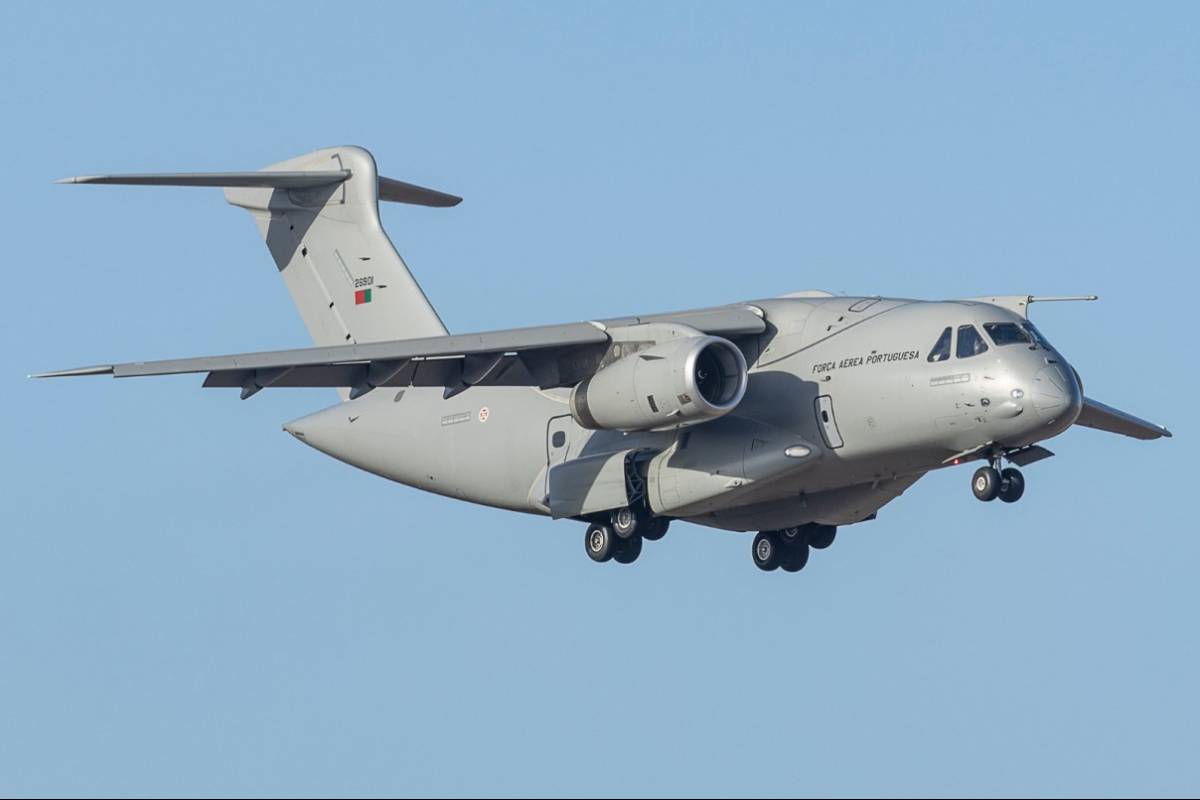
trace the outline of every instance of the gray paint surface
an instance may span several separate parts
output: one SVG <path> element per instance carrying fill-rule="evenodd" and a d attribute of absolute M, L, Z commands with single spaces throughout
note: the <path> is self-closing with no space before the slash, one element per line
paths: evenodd
<path fill-rule="evenodd" d="M 1025 324 L 1030 302 L 1071 299 L 1010 296 L 945 301 L 833 296 L 817 290 L 705 309 L 450 336 L 378 223 L 379 199 L 449 207 L 459 198 L 377 176 L 373 157 L 359 147 L 319 150 L 254 173 L 103 176 L 75 182 L 226 186 L 226 199 L 251 213 L 317 346 L 305 349 L 104 365 L 45 373 L 41 377 L 109 374 L 119 377 L 207 372 L 205 386 L 241 388 L 244 399 L 267 387 L 337 386 L 345 401 L 284 425 L 285 431 L 332 457 L 395 481 L 458 499 L 534 514 L 582 517 L 629 503 L 620 475 L 634 453 L 646 480 L 646 501 L 653 513 L 729 530 L 774 530 L 807 523 L 842 525 L 868 520 L 927 472 L 990 454 L 1029 464 L 1050 454 L 1033 446 L 1077 424 L 1143 439 L 1171 436 L 1166 429 L 1084 397 L 1077 374 L 1060 352 L 1044 342 L 1004 344 L 980 333 L 987 349 L 973 354 L 953 350 L 992 324 Z M 662 389 L 621 378 L 628 366 L 688 350 L 659 344 L 702 336 L 725 338 L 745 357 L 744 394 L 731 408 L 702 418 L 685 414 L 697 385 L 663 399 Z M 571 414 L 570 388 L 599 374 L 619 377 L 596 383 L 615 396 L 630 391 L 647 418 L 641 430 L 589 430 Z M 942 360 L 930 354 L 945 329 L 951 331 L 951 352 Z"/>

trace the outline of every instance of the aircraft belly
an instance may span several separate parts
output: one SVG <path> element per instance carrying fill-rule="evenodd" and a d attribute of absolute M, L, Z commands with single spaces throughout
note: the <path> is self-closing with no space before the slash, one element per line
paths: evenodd
<path fill-rule="evenodd" d="M 515 510 L 545 513 L 530 502 L 530 486 L 545 465 L 545 421 L 564 406 L 533 389 L 522 387 L 475 387 L 446 400 L 441 388 L 409 387 L 402 389 L 380 388 L 360 399 L 344 403 L 289 424 L 286 428 L 304 442 L 342 461 L 409 486 L 468 501 Z"/>
<path fill-rule="evenodd" d="M 896 498 L 925 474 L 915 473 L 860 484 L 719 510 L 696 516 L 688 517 L 688 521 L 709 527 L 734 531 L 774 530 L 814 522 L 833 525 L 847 525 L 870 519 L 882 507 Z"/>

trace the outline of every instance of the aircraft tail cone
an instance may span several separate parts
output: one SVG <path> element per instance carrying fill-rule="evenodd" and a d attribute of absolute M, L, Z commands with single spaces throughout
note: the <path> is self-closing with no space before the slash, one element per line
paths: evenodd
<path fill-rule="evenodd" d="M 299 440 L 321 451 L 339 458 L 343 456 L 348 425 L 344 407 L 340 404 L 283 424 L 283 430 Z"/>

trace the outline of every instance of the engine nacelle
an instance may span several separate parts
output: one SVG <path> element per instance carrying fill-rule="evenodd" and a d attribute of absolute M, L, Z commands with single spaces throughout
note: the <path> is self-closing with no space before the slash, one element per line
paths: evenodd
<path fill-rule="evenodd" d="M 723 416 L 733 410 L 743 398 L 747 384 L 747 364 L 741 351 L 728 340 L 710 336 L 696 336 L 666 341 L 622 358 L 604 367 L 574 388 L 569 399 L 573 418 L 584 428 L 632 431 L 663 429 L 701 422 Z"/>

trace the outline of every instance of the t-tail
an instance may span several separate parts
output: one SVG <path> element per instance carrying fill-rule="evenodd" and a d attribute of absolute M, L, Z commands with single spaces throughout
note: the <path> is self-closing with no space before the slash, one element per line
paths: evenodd
<path fill-rule="evenodd" d="M 462 198 L 377 175 L 376 162 L 369 151 L 352 145 L 322 149 L 251 172 L 136 174 L 73 177 L 59 183 L 224 187 L 226 201 L 247 210 L 253 218 L 316 346 L 363 343 L 445 335 L 448 331 L 381 226 L 377 201 L 382 200 L 437 207 L 456 206 Z"/>

